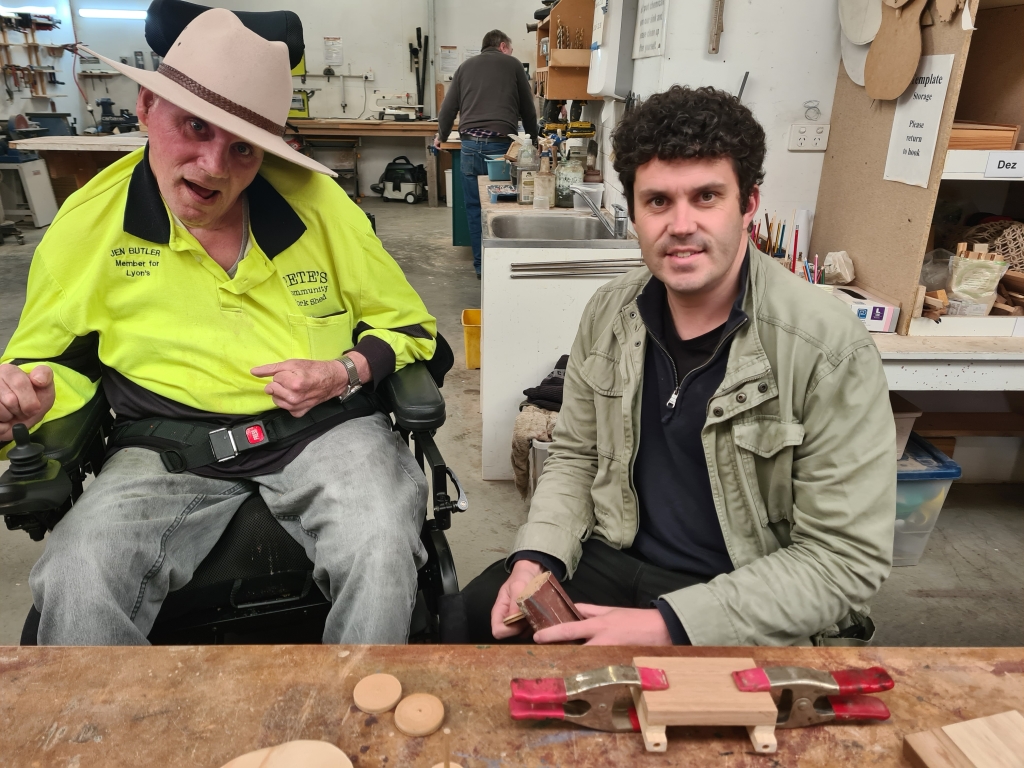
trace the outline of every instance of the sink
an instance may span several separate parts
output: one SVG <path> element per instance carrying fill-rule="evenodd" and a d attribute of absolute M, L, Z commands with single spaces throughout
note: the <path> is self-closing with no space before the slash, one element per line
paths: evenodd
<path fill-rule="evenodd" d="M 615 240 L 602 223 L 592 216 L 565 214 L 535 214 L 517 213 L 492 215 L 490 219 L 490 237 L 495 239 L 537 241 Z"/>

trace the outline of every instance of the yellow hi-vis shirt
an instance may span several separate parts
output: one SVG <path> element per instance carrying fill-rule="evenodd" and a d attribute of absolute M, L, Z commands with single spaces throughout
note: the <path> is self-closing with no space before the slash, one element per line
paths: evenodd
<path fill-rule="evenodd" d="M 129 418 L 210 414 L 250 416 L 276 407 L 264 390 L 268 380 L 251 375 L 252 367 L 294 358 L 330 360 L 353 348 L 367 356 L 375 382 L 414 360 L 430 359 L 435 349 L 436 322 L 371 229 L 368 218 L 331 179 L 267 154 L 257 178 L 246 191 L 250 222 L 250 248 L 231 279 L 186 229 L 175 223 L 161 197 L 145 151 L 141 148 L 105 169 L 65 202 L 34 254 L 29 273 L 26 302 L 18 326 L 0 361 L 17 364 L 27 372 L 43 361 L 55 371 L 56 401 L 46 421 L 75 412 L 93 396 L 101 377 L 116 414 L 121 399 Z M 139 403 L 156 412 L 141 415 Z M 111 398 L 111 380 L 119 394 Z"/>

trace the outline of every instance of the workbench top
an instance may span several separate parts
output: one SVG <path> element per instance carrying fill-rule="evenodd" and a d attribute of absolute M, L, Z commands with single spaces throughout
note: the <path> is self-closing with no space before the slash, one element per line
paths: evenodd
<path fill-rule="evenodd" d="M 148 134 L 135 131 L 121 134 L 54 136 L 43 136 L 19 140 L 10 142 L 12 147 L 28 151 L 83 151 L 130 152 L 144 146 L 148 140 Z"/>
<path fill-rule="evenodd" d="M 872 333 L 872 337 L 880 351 L 883 360 L 904 358 L 909 359 L 954 360 L 962 359 L 981 360 L 1015 360 L 1024 361 L 1024 337 L 952 337 L 900 336 L 894 333 Z"/>
<path fill-rule="evenodd" d="M 441 733 L 423 738 L 408 738 L 394 728 L 392 712 L 371 717 L 354 709 L 351 693 L 364 675 L 385 671 L 399 678 L 406 692 L 432 692 L 444 701 L 453 757 L 465 768 L 537 765 L 653 766 L 901 766 L 902 735 L 1021 707 L 1024 702 L 1024 648 L 650 648 L 505 646 L 234 646 L 114 648 L 0 648 L 0 762 L 5 766 L 200 766 L 214 768 L 247 751 L 295 739 L 327 740 L 343 749 L 356 766 L 431 766 L 444 759 Z M 754 754 L 744 729 L 736 727 L 669 728 L 667 753 L 645 753 L 640 735 L 599 733 L 556 721 L 512 721 L 508 714 L 509 681 L 514 677 L 562 676 L 607 665 L 630 663 L 634 655 L 753 657 L 761 666 L 796 665 L 827 669 L 883 665 L 897 682 L 893 690 L 879 695 L 893 713 L 887 723 L 829 725 L 777 732 L 779 753 L 768 758 Z"/>

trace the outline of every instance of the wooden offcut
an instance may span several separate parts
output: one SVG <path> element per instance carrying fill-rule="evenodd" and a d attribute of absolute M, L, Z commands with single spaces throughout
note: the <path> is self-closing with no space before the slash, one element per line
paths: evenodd
<path fill-rule="evenodd" d="M 582 616 L 555 577 L 549 572 L 545 571 L 535 577 L 529 582 L 517 599 L 517 603 L 534 632 L 564 623 L 582 620 Z"/>
<path fill-rule="evenodd" d="M 904 740 L 904 756 L 916 768 L 1024 768 L 1024 715 L 1014 709 L 999 714 L 944 726 L 927 731 L 907 735 Z"/>
<path fill-rule="evenodd" d="M 745 692 L 738 690 L 731 673 L 757 667 L 752 658 L 681 658 L 637 657 L 632 660 L 636 666 L 664 669 L 669 682 L 669 688 L 662 691 L 644 691 L 642 698 L 647 718 L 652 725 L 732 725 L 736 726 L 775 725 L 778 710 L 769 692 Z"/>
<path fill-rule="evenodd" d="M 633 661 L 636 666 L 662 669 L 666 674 L 670 688 L 662 691 L 647 691 L 633 696 L 647 751 L 663 751 L 667 748 L 666 726 L 745 726 L 755 750 L 761 753 L 773 753 L 777 746 L 773 731 L 779 712 L 770 692 L 740 692 L 732 677 L 732 673 L 757 666 L 752 658 L 690 658 L 636 657 Z"/>

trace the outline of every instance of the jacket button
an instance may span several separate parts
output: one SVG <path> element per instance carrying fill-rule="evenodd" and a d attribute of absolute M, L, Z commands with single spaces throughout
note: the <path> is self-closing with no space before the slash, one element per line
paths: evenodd
<path fill-rule="evenodd" d="M 630 312 L 630 314 L 629 315 L 631 319 L 635 319 L 637 315 L 636 316 L 636 312 Z"/>
<path fill-rule="evenodd" d="M 637 340 L 634 344 L 635 347 L 640 347 L 641 345 L 641 341 Z"/>
<path fill-rule="evenodd" d="M 736 397 L 737 402 L 742 403 L 746 401 L 747 397 L 745 393 L 739 393 Z"/>
<path fill-rule="evenodd" d="M 715 417 L 719 417 L 723 416 L 724 412 L 724 411 L 721 407 L 717 407 L 713 409 L 713 414 Z"/>
<path fill-rule="evenodd" d="M 761 393 L 765 393 L 768 389 L 768 385 L 763 382 L 758 385 L 758 391 Z"/>

